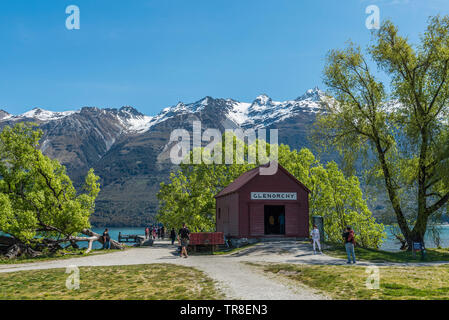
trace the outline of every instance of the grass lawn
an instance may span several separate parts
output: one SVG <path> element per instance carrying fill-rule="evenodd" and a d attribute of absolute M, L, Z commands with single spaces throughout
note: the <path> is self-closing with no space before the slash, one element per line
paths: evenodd
<path fill-rule="evenodd" d="M 358 260 L 362 260 L 374 262 L 395 262 L 397 263 L 412 262 L 416 263 L 423 262 L 449 261 L 449 249 L 426 249 L 426 254 L 427 256 L 425 261 L 421 261 L 421 255 L 418 251 L 415 257 L 413 257 L 412 253 L 407 251 L 395 252 L 390 252 L 379 250 L 356 247 L 356 257 Z M 324 253 L 334 257 L 343 258 L 347 258 L 345 249 L 343 245 L 327 245 L 327 247 L 324 251 Z"/>
<path fill-rule="evenodd" d="M 0 265 L 5 264 L 13 264 L 30 263 L 46 261 L 68 259 L 82 257 L 93 255 L 103 254 L 115 252 L 118 250 L 108 250 L 96 249 L 92 250 L 89 254 L 85 254 L 86 249 L 74 249 L 66 249 L 60 250 L 53 254 L 43 254 L 37 257 L 33 258 L 22 256 L 18 258 L 14 259 L 8 259 L 0 255 Z"/>
<path fill-rule="evenodd" d="M 29 299 L 38 300 L 147 300 L 183 300 L 190 299 L 194 300 L 205 299 L 211 300 L 224 298 L 215 287 L 215 283 L 201 272 L 193 268 L 164 264 L 157 264 L 153 265 L 120 266 L 102 267 L 80 267 L 80 290 L 67 290 L 66 285 L 66 279 L 70 275 L 65 273 L 65 269 L 23 271 L 14 273 L 0 274 L 0 300 L 18 299 L 25 300 Z"/>
<path fill-rule="evenodd" d="M 449 266 L 417 267 L 380 267 L 380 289 L 367 289 L 366 284 L 368 274 L 365 267 L 351 265 L 349 266 L 320 266 L 283 264 L 275 265 L 259 265 L 251 264 L 251 265 L 263 268 L 265 272 L 270 272 L 300 283 L 320 291 L 334 299 L 353 300 L 410 300 L 433 299 L 449 299 Z"/>

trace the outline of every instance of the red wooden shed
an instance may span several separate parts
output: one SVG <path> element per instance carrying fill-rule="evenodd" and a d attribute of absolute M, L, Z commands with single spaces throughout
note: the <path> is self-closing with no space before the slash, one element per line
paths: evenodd
<path fill-rule="evenodd" d="M 216 226 L 217 232 L 223 232 L 227 237 L 240 238 L 282 238 L 286 237 L 305 238 L 309 237 L 309 208 L 308 195 L 311 191 L 285 169 L 279 165 L 277 172 L 273 175 L 260 175 L 260 169 L 256 168 L 243 174 L 216 195 Z"/>

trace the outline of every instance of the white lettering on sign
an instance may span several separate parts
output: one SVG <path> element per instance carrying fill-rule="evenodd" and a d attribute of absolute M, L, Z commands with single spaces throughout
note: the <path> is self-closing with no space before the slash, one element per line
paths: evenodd
<path fill-rule="evenodd" d="M 251 195 L 251 200 L 290 200 L 294 201 L 297 200 L 297 193 L 289 193 L 269 192 L 252 192 Z"/>

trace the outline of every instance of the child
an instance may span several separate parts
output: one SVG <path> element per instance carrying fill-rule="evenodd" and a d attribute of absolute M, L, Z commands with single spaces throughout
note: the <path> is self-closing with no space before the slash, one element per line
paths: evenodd
<path fill-rule="evenodd" d="M 317 245 L 320 252 L 321 255 L 322 253 L 320 243 L 320 233 L 316 225 L 315 226 L 314 224 L 313 229 L 311 232 L 311 237 L 313 242 L 313 246 L 314 254 L 316 254 L 316 247 Z"/>

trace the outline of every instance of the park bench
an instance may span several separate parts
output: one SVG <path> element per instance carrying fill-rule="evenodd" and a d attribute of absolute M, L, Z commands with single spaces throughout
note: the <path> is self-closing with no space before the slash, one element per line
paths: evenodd
<path fill-rule="evenodd" d="M 196 252 L 202 249 L 207 249 L 212 252 L 217 251 L 218 246 L 225 245 L 224 234 L 221 232 L 214 232 L 212 233 L 191 233 L 190 235 L 189 248 Z"/>

